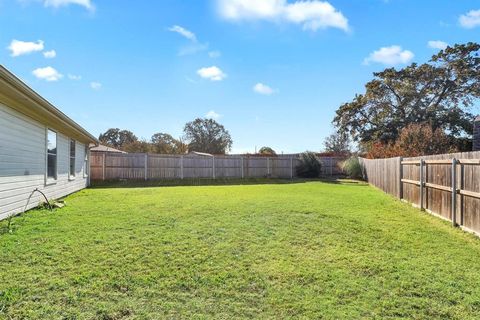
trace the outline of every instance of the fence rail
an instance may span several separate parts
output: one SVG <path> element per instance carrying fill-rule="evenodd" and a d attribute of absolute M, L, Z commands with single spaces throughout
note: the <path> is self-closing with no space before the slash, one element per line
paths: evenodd
<path fill-rule="evenodd" d="M 129 154 L 96 152 L 91 152 L 91 180 L 141 179 L 150 180 L 196 178 L 258 178 L 262 177 L 283 178 L 296 178 L 295 168 L 299 161 L 297 155 L 286 155 L 271 157 L 233 156 L 234 155 L 216 156 L 182 155 L 167 155 L 136 153 Z M 331 176 L 341 174 L 340 163 L 345 159 L 338 157 L 322 157 L 322 175 Z"/>
<path fill-rule="evenodd" d="M 380 159 L 371 160 L 367 159 L 360 159 L 365 179 L 370 183 L 387 192 L 422 209 L 451 221 L 454 226 L 458 225 L 467 230 L 480 234 L 480 152 L 469 152 L 421 157 Z"/>

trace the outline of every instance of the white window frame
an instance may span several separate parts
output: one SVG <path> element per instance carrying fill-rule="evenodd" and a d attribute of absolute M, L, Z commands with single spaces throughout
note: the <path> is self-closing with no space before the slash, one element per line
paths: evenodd
<path fill-rule="evenodd" d="M 69 150 L 68 157 L 69 161 L 68 162 L 69 180 L 74 180 L 76 176 L 76 154 L 77 156 L 76 147 L 76 140 L 75 140 L 71 138 L 69 140 Z M 72 143 L 74 144 L 74 148 L 73 165 L 73 173 L 72 170 L 71 164 L 72 158 Z"/>
<path fill-rule="evenodd" d="M 58 133 L 57 131 L 47 127 L 45 131 L 45 185 L 49 185 L 56 184 L 58 179 Z M 56 155 L 55 168 L 55 176 L 53 177 L 49 177 L 48 174 L 48 154 L 49 156 L 48 147 L 48 135 L 50 131 L 54 133 L 55 133 L 55 144 L 56 152 L 55 157 Z"/>
<path fill-rule="evenodd" d="M 87 143 L 85 146 L 84 167 L 83 170 L 83 177 L 86 178 L 89 176 L 89 148 Z"/>

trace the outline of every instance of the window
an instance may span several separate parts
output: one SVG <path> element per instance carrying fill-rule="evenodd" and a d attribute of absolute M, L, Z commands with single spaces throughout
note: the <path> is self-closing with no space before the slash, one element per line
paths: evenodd
<path fill-rule="evenodd" d="M 47 178 L 56 180 L 57 178 L 57 133 L 51 130 L 47 130 Z"/>
<path fill-rule="evenodd" d="M 85 150 L 84 167 L 84 177 L 87 177 L 89 173 L 89 163 L 88 158 L 89 150 L 88 145 L 85 146 Z"/>
<path fill-rule="evenodd" d="M 75 177 L 75 167 L 76 149 L 76 144 L 75 140 L 71 139 L 70 142 L 70 162 L 69 171 L 70 177 Z"/>

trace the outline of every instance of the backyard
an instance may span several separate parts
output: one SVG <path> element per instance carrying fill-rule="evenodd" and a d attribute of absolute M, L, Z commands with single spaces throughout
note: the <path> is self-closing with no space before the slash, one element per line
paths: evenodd
<path fill-rule="evenodd" d="M 382 318 L 438 318 L 479 319 L 480 312 L 480 240 L 440 220 L 397 200 L 366 184 L 352 181 L 297 181 L 285 183 L 209 186 L 98 187 L 81 191 L 68 197 L 64 208 L 51 211 L 45 209 L 31 211 L 13 220 L 10 233 L 6 229 L 6 221 L 0 222 L 0 319 L 99 319 L 216 318 L 319 318 L 333 319 Z"/>

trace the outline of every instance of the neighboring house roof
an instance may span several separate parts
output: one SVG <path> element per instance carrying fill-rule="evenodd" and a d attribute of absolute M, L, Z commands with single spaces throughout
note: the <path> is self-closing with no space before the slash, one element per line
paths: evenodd
<path fill-rule="evenodd" d="M 69 137 L 84 143 L 92 143 L 97 144 L 98 140 L 92 135 L 71 119 L 44 98 L 37 93 L 2 65 L 0 65 L 0 102 L 13 109 L 45 125 L 50 128 L 65 134 Z"/>
<path fill-rule="evenodd" d="M 193 151 L 188 153 L 191 155 L 204 156 L 209 157 L 213 157 L 213 155 L 208 153 L 205 153 Z"/>
<path fill-rule="evenodd" d="M 114 148 L 103 145 L 99 145 L 91 148 L 90 147 L 90 151 L 99 152 L 106 152 L 119 153 L 124 153 L 124 154 L 128 153 Z"/>

